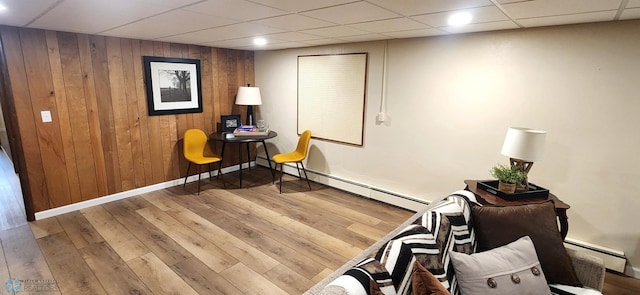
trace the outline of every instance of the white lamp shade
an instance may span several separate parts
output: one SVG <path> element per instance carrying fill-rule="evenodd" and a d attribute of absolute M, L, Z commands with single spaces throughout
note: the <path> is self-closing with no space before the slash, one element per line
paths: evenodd
<path fill-rule="evenodd" d="M 542 159 L 543 150 L 546 137 L 546 131 L 524 128 L 514 127 L 510 127 L 507 132 L 502 149 L 501 153 L 506 156 L 521 160 L 533 162 Z"/>
<path fill-rule="evenodd" d="M 262 104 L 260 92 L 259 87 L 240 86 L 242 87 L 239 87 L 236 99 L 235 104 L 240 105 L 260 105 Z"/>

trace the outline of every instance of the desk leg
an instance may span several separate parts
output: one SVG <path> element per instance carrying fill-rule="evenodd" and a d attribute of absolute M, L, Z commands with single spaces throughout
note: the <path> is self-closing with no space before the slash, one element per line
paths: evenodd
<path fill-rule="evenodd" d="M 239 185 L 241 189 L 242 187 L 242 161 L 242 143 L 238 143 L 239 157 Z"/>
<path fill-rule="evenodd" d="M 556 213 L 559 220 L 560 226 L 560 230 L 561 236 L 563 240 L 565 239 L 568 233 L 568 218 L 567 214 L 566 209 L 556 209 Z"/>
<path fill-rule="evenodd" d="M 249 171 L 251 169 L 250 162 L 250 143 L 246 143 L 247 153 L 247 159 L 248 167 Z"/>
<path fill-rule="evenodd" d="M 265 152 L 269 167 L 270 171 L 272 175 L 272 180 L 275 181 L 275 173 L 273 169 L 272 169 L 270 157 L 264 140 L 261 141 L 264 148 Z"/>

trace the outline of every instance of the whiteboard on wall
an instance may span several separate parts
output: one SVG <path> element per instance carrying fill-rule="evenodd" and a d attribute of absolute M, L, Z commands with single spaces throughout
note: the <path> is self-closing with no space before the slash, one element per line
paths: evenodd
<path fill-rule="evenodd" d="M 363 145 L 363 134 L 367 62 L 367 53 L 352 53 L 352 54 L 318 55 L 298 56 L 298 111 L 297 128 L 299 135 L 305 130 L 311 130 L 312 137 L 356 145 Z"/>

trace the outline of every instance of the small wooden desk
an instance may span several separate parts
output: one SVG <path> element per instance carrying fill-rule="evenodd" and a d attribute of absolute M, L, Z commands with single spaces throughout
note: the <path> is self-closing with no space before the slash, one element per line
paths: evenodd
<path fill-rule="evenodd" d="M 477 201 L 484 205 L 491 205 L 508 206 L 530 204 L 541 203 L 549 200 L 553 201 L 560 226 L 560 232 L 563 239 L 566 238 L 568 231 L 568 219 L 566 211 L 571 207 L 559 199 L 554 194 L 550 193 L 547 199 L 524 199 L 509 201 L 501 198 L 486 191 L 477 188 L 477 184 L 478 180 L 465 180 L 466 187 L 465 189 L 470 191 L 479 197 Z"/>
<path fill-rule="evenodd" d="M 277 133 L 274 131 L 269 131 L 268 135 L 264 136 L 240 136 L 231 138 L 227 138 L 227 132 L 219 132 L 211 134 L 210 133 L 209 140 L 219 141 L 223 142 L 221 156 L 224 160 L 224 155 L 226 143 L 238 143 L 239 159 L 239 176 L 240 182 L 239 186 L 242 187 L 242 146 L 243 142 L 247 146 L 248 164 L 250 165 L 249 143 L 256 142 L 261 142 L 264 148 L 271 173 L 273 178 L 275 175 L 273 169 L 271 166 L 271 162 L 267 148 L 264 140 L 276 137 Z"/>

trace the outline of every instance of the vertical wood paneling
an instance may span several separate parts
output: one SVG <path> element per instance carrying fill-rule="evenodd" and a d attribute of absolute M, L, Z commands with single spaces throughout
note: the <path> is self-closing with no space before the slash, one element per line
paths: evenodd
<path fill-rule="evenodd" d="M 151 148 L 149 140 L 149 126 L 148 119 L 145 87 L 144 80 L 144 75 L 142 59 L 143 53 L 143 47 L 151 44 L 145 41 L 133 40 L 132 43 L 132 65 L 134 70 L 135 88 L 137 95 L 137 112 L 140 135 L 140 140 L 142 152 L 143 169 L 145 174 L 145 185 L 149 185 L 153 184 L 153 168 L 151 158 Z"/>
<path fill-rule="evenodd" d="M 107 193 L 111 194 L 122 191 L 122 185 L 120 181 L 120 171 L 118 163 L 116 136 L 111 99 L 111 92 L 109 78 L 109 73 L 105 37 L 89 35 L 91 50 L 91 56 L 96 94 L 98 115 L 100 123 L 101 137 L 104 155 L 107 180 Z"/>
<path fill-rule="evenodd" d="M 117 159 L 120 172 L 120 181 L 122 185 L 122 190 L 129 190 L 135 188 L 135 177 L 134 173 L 131 146 L 131 140 L 128 116 L 128 107 L 126 97 L 122 56 L 121 43 L 119 38 L 107 37 L 106 44 L 111 92 L 111 103 L 112 105 L 118 155 Z"/>
<path fill-rule="evenodd" d="M 160 120 L 161 116 L 150 116 L 148 119 L 148 135 L 150 147 L 150 153 L 152 161 L 152 168 L 153 182 L 156 183 L 160 182 L 166 179 L 164 175 L 164 165 L 162 149 L 162 137 L 160 131 Z M 144 41 L 142 43 L 141 51 L 143 56 L 151 56 L 155 55 L 156 42 Z M 147 104 L 144 105 L 148 108 Z"/>
<path fill-rule="evenodd" d="M 69 115 L 68 104 L 69 99 L 66 92 L 61 59 L 56 32 L 52 31 L 46 31 L 45 36 L 48 49 L 48 56 L 51 70 L 51 74 L 56 104 L 63 150 L 65 159 L 71 159 L 75 157 L 74 150 L 73 134 L 71 128 L 70 113 Z M 70 196 L 71 202 L 77 202 L 81 201 L 81 194 L 80 185 L 76 161 L 66 161 L 67 175 L 68 175 Z"/>
<path fill-rule="evenodd" d="M 190 128 L 199 128 L 208 133 L 216 131 L 216 125 L 221 114 L 240 113 L 241 108 L 234 104 L 237 87 L 253 81 L 253 52 L 249 52 L 158 42 L 0 26 L 0 31 L 11 84 L 12 101 L 15 105 L 22 149 L 20 157 L 24 159 L 29 186 L 30 199 L 35 212 L 183 177 L 186 166 L 180 146 L 184 131 Z M 142 56 L 157 56 L 199 59 L 201 63 L 201 82 L 204 113 L 158 116 L 148 116 Z M 237 164 L 236 149 L 228 149 L 224 165 Z M 39 112 L 44 110 L 52 111 L 53 123 L 42 123 Z"/>
<path fill-rule="evenodd" d="M 76 171 L 70 174 L 70 184 L 74 183 L 73 178 L 78 178 L 80 191 L 79 192 L 78 200 L 85 200 L 94 198 L 98 196 L 98 188 L 94 163 L 94 157 L 92 148 L 88 114 L 87 110 L 80 58 L 77 35 L 69 33 L 58 33 L 57 37 L 59 48 L 63 78 L 66 96 L 66 106 L 68 110 L 70 124 L 68 128 L 72 138 L 72 154 L 67 156 L 67 160 L 75 158 L 75 161 L 66 161 L 70 164 L 75 164 Z M 58 104 L 59 114 L 63 114 L 60 111 L 62 104 Z M 72 193 L 72 201 L 76 195 Z M 73 184 L 70 188 L 74 188 Z"/>
<path fill-rule="evenodd" d="M 33 106 L 31 113 L 35 120 L 36 132 L 38 138 L 44 171 L 49 194 L 49 204 L 56 207 L 71 203 L 69 183 L 60 130 L 60 122 L 55 101 L 55 96 L 48 57 L 44 30 L 22 29 L 20 35 L 29 89 L 29 94 Z M 52 122 L 45 123 L 40 119 L 41 111 L 51 111 Z"/>
<path fill-rule="evenodd" d="M 34 212 L 42 211 L 50 208 L 48 189 L 45 180 L 44 168 L 39 150 L 39 142 L 36 132 L 35 120 L 32 114 L 32 105 L 28 87 L 28 83 L 20 39 L 18 29 L 7 27 L 2 27 L 2 32 L 3 47 L 7 63 L 8 71 L 11 81 L 11 89 L 14 97 L 13 101 L 15 105 L 20 134 L 15 135 L 20 137 L 22 144 L 24 163 L 26 167 L 26 173 L 29 180 L 31 197 Z"/>
<path fill-rule="evenodd" d="M 131 39 L 123 39 L 121 45 L 125 92 L 126 96 L 128 123 L 130 134 L 131 149 L 133 169 L 135 183 L 135 187 L 140 187 L 145 185 L 145 179 L 144 160 L 142 148 L 142 143 L 138 110 L 138 98 L 136 86 L 136 80 L 134 70 L 133 50 Z"/>
<path fill-rule="evenodd" d="M 92 62 L 91 53 L 91 47 L 88 35 L 83 34 L 79 34 L 78 39 L 79 59 L 80 59 L 83 82 L 83 87 L 85 103 L 87 107 L 87 114 L 90 138 L 90 144 L 93 155 L 93 162 L 97 185 L 98 192 L 98 196 L 103 196 L 108 194 L 108 183 L 104 152 L 102 141 L 102 132 L 100 122 Z"/>

